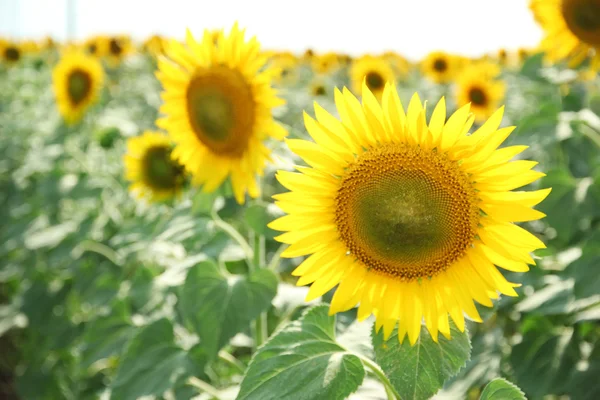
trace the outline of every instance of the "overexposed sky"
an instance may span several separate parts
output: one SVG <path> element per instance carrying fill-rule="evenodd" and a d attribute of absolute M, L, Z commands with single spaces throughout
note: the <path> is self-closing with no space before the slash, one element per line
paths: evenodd
<path fill-rule="evenodd" d="M 431 51 L 439 49 L 473 56 L 495 51 L 500 48 L 535 47 L 541 38 L 541 32 L 535 23 L 528 8 L 528 0 L 298 0 L 46 0 L 0 0 L 0 35 L 22 38 L 40 37 L 49 34 L 58 39 L 66 39 L 68 31 L 67 3 L 75 3 L 74 24 L 70 29 L 78 40 L 94 33 L 128 33 L 139 39 L 155 32 L 176 37 L 183 37 L 186 26 L 199 36 L 204 28 L 230 27 L 236 19 L 251 34 L 257 35 L 264 48 L 300 51 L 310 47 L 318 51 L 331 50 L 355 55 L 368 52 L 376 53 L 388 50 L 395 50 L 411 58 L 419 58 Z"/>

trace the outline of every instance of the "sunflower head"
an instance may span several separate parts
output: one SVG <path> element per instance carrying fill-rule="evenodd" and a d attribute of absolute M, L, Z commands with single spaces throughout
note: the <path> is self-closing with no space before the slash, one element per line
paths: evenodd
<path fill-rule="evenodd" d="M 185 180 L 184 169 L 172 156 L 172 147 L 171 142 L 167 136 L 160 133 L 147 131 L 138 137 L 130 138 L 127 142 L 127 152 L 124 157 L 125 171 L 125 178 L 132 183 L 130 189 L 136 196 L 149 198 L 152 202 L 172 199 L 180 194 Z"/>
<path fill-rule="evenodd" d="M 314 72 L 318 74 L 326 74 L 334 71 L 340 67 L 339 63 L 339 59 L 336 53 L 330 52 L 321 55 L 312 57 L 311 60 L 312 67 Z"/>
<path fill-rule="evenodd" d="M 222 35 L 218 45 L 214 44 L 211 33 L 207 31 L 199 43 L 188 30 L 185 45 L 171 40 L 166 50 L 166 58 L 159 60 L 159 70 L 157 76 L 164 86 L 162 113 L 166 116 L 157 123 L 167 131 L 175 143 L 174 156 L 193 174 L 194 183 L 202 185 L 205 191 L 214 191 L 229 176 L 237 202 L 243 203 L 247 191 L 252 198 L 260 195 L 256 176 L 261 175 L 269 154 L 265 141 L 269 138 L 280 140 L 288 133 L 272 119 L 271 109 L 285 102 L 277 97 L 270 83 L 278 71 L 265 65 L 267 57 L 259 51 L 259 45 L 256 39 L 244 40 L 244 33 L 236 24 L 228 35 Z"/>
<path fill-rule="evenodd" d="M 458 59 L 454 56 L 440 51 L 436 51 L 429 54 L 421 63 L 421 71 L 425 76 L 436 83 L 449 83 L 454 79 L 458 71 Z"/>
<path fill-rule="evenodd" d="M 274 77 L 275 82 L 280 85 L 289 85 L 295 83 L 297 80 L 298 76 L 297 72 L 298 62 L 297 58 L 292 54 L 287 52 L 277 54 L 270 57 L 269 64 L 274 70 L 278 72 Z"/>
<path fill-rule="evenodd" d="M 550 60 L 556 62 L 564 60 L 568 61 L 570 66 L 576 66 L 588 58 L 592 56 L 595 68 L 600 60 L 600 3 L 596 0 L 530 0 L 530 7 L 534 14 L 536 20 L 546 33 L 541 45 Z"/>
<path fill-rule="evenodd" d="M 107 38 L 106 43 L 106 49 L 104 54 L 107 62 L 110 67 L 114 68 L 118 66 L 133 50 L 133 46 L 131 40 L 127 35 L 123 35 Z"/>
<path fill-rule="evenodd" d="M 483 122 L 493 114 L 499 106 L 505 95 L 505 84 L 496 78 L 499 72 L 497 65 L 490 63 L 475 63 L 464 69 L 457 79 L 456 94 L 457 104 L 461 106 L 471 103 L 471 111 L 475 117 L 476 121 Z"/>
<path fill-rule="evenodd" d="M 389 62 L 384 57 L 363 56 L 353 62 L 350 68 L 350 75 L 351 85 L 354 92 L 360 94 L 362 90 L 364 81 L 369 89 L 376 97 L 381 98 L 386 82 L 395 82 L 395 74 Z"/>
<path fill-rule="evenodd" d="M 325 84 L 321 81 L 315 81 L 311 84 L 310 88 L 310 92 L 312 96 L 323 96 L 327 94 L 327 90 Z"/>
<path fill-rule="evenodd" d="M 330 308 L 331 314 L 347 310 L 360 303 L 357 317 L 361 320 L 374 313 L 377 331 L 383 327 L 386 339 L 397 324 L 399 340 L 408 335 L 411 345 L 417 341 L 423 320 L 435 341 L 439 332 L 449 338 L 449 316 L 461 331 L 465 326 L 464 313 L 477 322 L 481 320 L 474 302 L 489 306 L 499 293 L 515 297 L 517 284 L 508 282 L 497 268 L 525 272 L 533 261 L 529 252 L 545 246 L 540 240 L 514 223 L 539 219 L 545 215 L 531 208 L 548 196 L 549 190 L 528 192 L 512 190 L 531 183 L 545 174 L 531 170 L 537 163 L 523 160 L 509 161 L 526 146 L 499 147 L 515 127 L 499 128 L 503 110 L 498 110 L 476 131 L 469 134 L 474 121 L 468 104 L 446 119 L 445 99 L 440 100 L 427 122 L 425 109 L 418 96 L 414 95 L 405 111 L 393 85 L 386 84 L 380 104 L 365 83 L 361 103 L 347 89 L 334 91 L 340 121 L 315 104 L 316 120 L 305 114 L 305 126 L 315 142 L 291 139 L 286 142 L 311 167 L 297 167 L 299 172 L 278 171 L 277 178 L 290 192 L 274 196 L 277 205 L 288 214 L 270 223 L 270 228 L 286 232 L 275 239 L 290 245 L 282 254 L 285 258 L 311 255 L 294 270 L 299 285 L 312 284 L 306 300 L 315 299 L 337 286 Z"/>
<path fill-rule="evenodd" d="M 0 49 L 2 52 L 2 61 L 8 65 L 13 65 L 19 62 L 22 57 L 23 52 L 20 46 L 16 43 L 11 43 L 9 42 L 0 47 Z"/>
<path fill-rule="evenodd" d="M 104 78 L 104 72 L 100 63 L 97 59 L 80 52 L 71 52 L 65 54 L 55 68 L 53 72 L 53 83 L 57 104 L 60 112 L 67 123 L 73 124 L 79 121 L 82 117 L 87 109 L 96 101 L 102 86 Z"/>
<path fill-rule="evenodd" d="M 410 62 L 400 54 L 393 52 L 385 52 L 382 57 L 388 61 L 392 67 L 396 76 L 400 77 L 404 77 L 409 73 L 411 66 Z"/>

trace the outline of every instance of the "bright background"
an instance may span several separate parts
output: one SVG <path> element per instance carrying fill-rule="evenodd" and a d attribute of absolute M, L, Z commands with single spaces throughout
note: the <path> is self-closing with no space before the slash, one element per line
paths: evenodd
<path fill-rule="evenodd" d="M 298 2 L 279 0 L 41 0 L 0 0 L 0 35 L 22 38 L 38 38 L 48 34 L 61 41 L 69 37 L 80 39 L 96 33 L 129 33 L 139 40 L 155 32 L 174 37 L 183 37 L 186 27 L 199 34 L 203 28 L 229 27 L 236 19 L 252 34 L 257 35 L 264 47 L 272 49 L 287 49 L 300 52 L 309 47 L 319 51 L 332 50 L 354 54 L 395 50 L 410 58 L 419 58 L 431 51 L 439 49 L 474 56 L 496 51 L 500 48 L 534 47 L 540 41 L 541 33 L 528 9 L 528 0 L 505 0 L 501 1 L 481 0 L 305 0 Z M 68 17 L 71 2 L 72 17 Z"/>

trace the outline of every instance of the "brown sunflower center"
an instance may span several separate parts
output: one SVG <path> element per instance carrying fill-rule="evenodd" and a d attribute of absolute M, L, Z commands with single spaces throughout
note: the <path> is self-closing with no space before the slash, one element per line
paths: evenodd
<path fill-rule="evenodd" d="M 88 45 L 88 52 L 93 55 L 96 54 L 97 50 L 97 45 L 94 43 L 92 43 Z"/>
<path fill-rule="evenodd" d="M 20 52 L 18 48 L 11 46 L 10 46 L 6 48 L 4 52 L 5 58 L 8 61 L 14 62 L 19 60 L 20 58 Z"/>
<path fill-rule="evenodd" d="M 247 148 L 248 141 L 253 132 L 255 117 L 255 103 L 251 89 L 242 75 L 238 72 L 222 66 L 201 70 L 191 79 L 187 89 L 187 111 L 191 127 L 199 140 L 211 150 L 216 153 L 233 157 L 240 157 Z"/>
<path fill-rule="evenodd" d="M 448 67 L 447 61 L 443 59 L 436 59 L 433 64 L 433 67 L 437 72 L 442 73 L 446 71 Z"/>
<path fill-rule="evenodd" d="M 474 87 L 469 90 L 469 98 L 470 100 L 474 105 L 483 106 L 487 104 L 487 97 L 485 91 L 480 88 L 476 87 Z"/>
<path fill-rule="evenodd" d="M 326 94 L 326 91 L 324 86 L 323 85 L 319 85 L 314 88 L 314 94 L 318 96 L 321 96 Z"/>
<path fill-rule="evenodd" d="M 446 269 L 454 262 L 463 256 L 474 239 L 479 219 L 479 211 L 474 190 L 467 177 L 456 163 L 437 153 L 405 145 L 391 144 L 363 153 L 346 172 L 336 198 L 336 223 L 341 237 L 350 253 L 368 268 L 405 281 L 431 277 Z"/>
<path fill-rule="evenodd" d="M 374 90 L 380 90 L 384 87 L 385 83 L 384 78 L 378 73 L 373 71 L 366 73 L 366 83 L 369 89 L 373 91 Z"/>
<path fill-rule="evenodd" d="M 600 1 L 596 0 L 563 0 L 561 7 L 563 17 L 570 31 L 582 41 L 592 46 L 596 47 L 600 46 Z"/>
<path fill-rule="evenodd" d="M 77 105 L 83 102 L 88 96 L 91 90 L 92 86 L 92 81 L 91 77 L 88 72 L 81 69 L 75 69 L 71 71 L 67 78 L 67 91 L 69 98 L 74 105 Z"/>
<path fill-rule="evenodd" d="M 156 146 L 148 149 L 145 154 L 142 161 L 144 175 L 144 180 L 147 185 L 153 188 L 165 190 L 174 189 L 182 182 L 183 170 L 181 166 L 171 158 L 171 149 L 166 146 Z"/>
<path fill-rule="evenodd" d="M 109 50 L 112 55 L 116 56 L 120 56 L 123 50 L 122 46 L 117 39 L 114 38 L 109 41 Z"/>

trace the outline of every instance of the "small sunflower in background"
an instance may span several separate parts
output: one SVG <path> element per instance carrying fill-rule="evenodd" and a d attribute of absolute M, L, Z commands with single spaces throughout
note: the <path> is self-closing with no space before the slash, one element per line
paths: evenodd
<path fill-rule="evenodd" d="M 288 214 L 270 223 L 269 228 L 286 232 L 275 239 L 290 245 L 282 254 L 283 258 L 311 255 L 293 271 L 299 286 L 311 284 L 306 301 L 316 299 L 337 286 L 330 305 L 330 314 L 348 310 L 359 304 L 357 318 L 363 320 L 374 313 L 377 330 L 383 329 L 386 340 L 397 324 L 400 342 L 408 335 L 411 345 L 418 341 L 423 320 L 433 339 L 438 341 L 438 332 L 450 338 L 449 315 L 461 332 L 465 327 L 465 312 L 473 321 L 482 321 L 474 302 L 490 307 L 499 294 L 518 296 L 514 289 L 521 285 L 507 281 L 497 268 L 525 273 L 534 262 L 530 253 L 545 246 L 538 238 L 514 223 L 541 219 L 545 214 L 531 208 L 545 199 L 551 189 L 512 192 L 543 177 L 543 173 L 532 170 L 536 162 L 524 160 L 512 161 L 526 146 L 499 147 L 515 127 L 499 128 L 504 109 L 497 110 L 486 123 L 469 135 L 474 119 L 468 106 L 462 107 L 447 119 L 445 101 L 439 101 L 427 123 L 425 109 L 418 96 L 414 95 L 405 112 L 394 85 L 387 84 L 380 104 L 367 86 L 363 87 L 362 105 L 347 89 L 334 91 L 339 120 L 315 104 L 316 120 L 305 114 L 305 125 L 314 142 L 296 139 L 286 140 L 290 148 L 311 167 L 295 167 L 300 172 L 278 171 L 277 180 L 291 192 L 274 195 L 277 205 Z"/>
<path fill-rule="evenodd" d="M 83 44 L 83 50 L 88 54 L 92 56 L 99 57 L 103 57 L 107 53 L 108 45 L 108 37 L 99 35 L 92 37 L 88 38 Z"/>
<path fill-rule="evenodd" d="M 434 82 L 440 84 L 450 83 L 455 78 L 458 71 L 458 65 L 457 60 L 454 56 L 444 52 L 436 51 L 429 54 L 421 63 L 421 70 L 424 76 L 425 76 Z"/>
<path fill-rule="evenodd" d="M 20 46 L 15 42 L 5 42 L 4 44 L 0 44 L 0 49 L 2 57 L 2 62 L 7 65 L 13 65 L 18 63 L 21 59 L 23 55 L 23 52 Z"/>
<path fill-rule="evenodd" d="M 517 56 L 520 63 L 521 64 L 525 62 L 533 53 L 532 50 L 525 48 L 519 48 L 517 51 Z"/>
<path fill-rule="evenodd" d="M 292 53 L 286 52 L 282 53 L 278 53 L 270 56 L 269 65 L 278 72 L 274 77 L 274 82 L 281 86 L 285 86 L 293 84 L 297 81 L 298 77 L 297 69 L 299 61 Z"/>
<path fill-rule="evenodd" d="M 458 106 L 463 106 L 469 103 L 471 104 L 470 110 L 474 114 L 476 122 L 483 122 L 494 114 L 500 105 L 504 98 L 506 90 L 506 85 L 500 80 L 495 79 L 499 72 L 498 67 L 494 64 L 486 63 L 482 63 L 466 67 L 457 78 L 456 94 L 456 98 Z"/>
<path fill-rule="evenodd" d="M 592 57 L 592 67 L 597 70 L 600 59 L 600 3 L 596 0 L 530 0 L 530 8 L 533 12 L 536 20 L 545 32 L 545 36 L 541 44 L 542 49 L 546 52 L 548 59 L 553 62 L 568 61 L 569 66 L 573 67 L 577 66 L 587 59 Z"/>
<path fill-rule="evenodd" d="M 168 132 L 175 144 L 174 155 L 193 176 L 193 182 L 202 185 L 204 192 L 214 192 L 229 176 L 237 203 L 244 203 L 246 191 L 253 199 L 261 195 L 257 179 L 262 174 L 270 153 L 265 143 L 268 138 L 282 140 L 287 134 L 286 130 L 273 120 L 271 109 L 286 103 L 278 97 L 270 84 L 278 71 L 265 65 L 267 58 L 260 53 L 260 46 L 255 37 L 249 41 L 244 40 L 245 32 L 235 24 L 228 35 L 222 35 L 218 45 L 213 42 L 211 33 L 207 30 L 199 43 L 188 30 L 185 45 L 174 40 L 170 42 L 166 50 L 166 58 L 159 59 L 157 76 L 164 88 L 162 96 L 164 102 L 159 111 L 166 116 L 158 120 L 157 124 Z"/>
<path fill-rule="evenodd" d="M 336 71 L 340 67 L 339 63 L 339 59 L 336 53 L 330 52 L 312 57 L 311 61 L 311 65 L 313 70 L 316 74 L 328 74 Z"/>
<path fill-rule="evenodd" d="M 383 53 L 382 58 L 388 61 L 388 62 L 392 67 L 396 76 L 400 78 L 405 77 L 409 73 L 411 66 L 410 62 L 406 58 L 399 54 L 395 52 L 389 52 Z"/>
<path fill-rule="evenodd" d="M 172 157 L 172 145 L 170 140 L 166 135 L 156 132 L 146 131 L 140 136 L 127 139 L 127 152 L 124 156 L 125 178 L 131 182 L 130 191 L 140 198 L 145 198 L 155 202 L 173 199 L 181 193 L 185 180 L 184 168 Z"/>
<path fill-rule="evenodd" d="M 361 96 L 364 81 L 369 89 L 377 98 L 381 98 L 386 82 L 394 83 L 396 78 L 394 71 L 387 60 L 383 58 L 366 55 L 355 60 L 352 64 L 349 72 L 352 90 L 357 94 Z"/>
<path fill-rule="evenodd" d="M 53 74 L 53 85 L 58 108 L 65 121 L 69 124 L 74 124 L 80 121 L 87 109 L 97 100 L 104 81 L 104 71 L 98 59 L 80 52 L 71 52 L 64 55 L 54 69 Z"/>
<path fill-rule="evenodd" d="M 317 97 L 323 96 L 327 95 L 327 89 L 325 83 L 321 80 L 314 80 L 310 85 L 309 89 L 312 96 Z"/>
<path fill-rule="evenodd" d="M 157 56 L 163 55 L 165 46 L 166 45 L 166 41 L 162 36 L 158 35 L 152 35 L 144 41 L 142 47 L 142 51 L 154 57 L 159 57 Z"/>
<path fill-rule="evenodd" d="M 128 55 L 132 52 L 133 46 L 131 40 L 127 35 L 121 35 L 117 36 L 110 37 L 107 41 L 105 57 L 108 65 L 112 68 L 117 67 L 125 58 Z"/>

